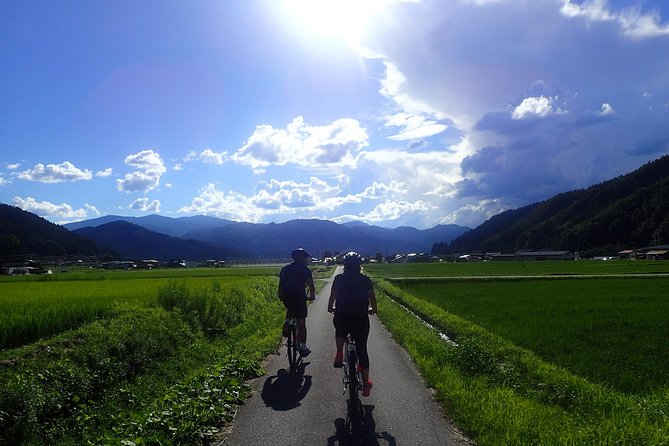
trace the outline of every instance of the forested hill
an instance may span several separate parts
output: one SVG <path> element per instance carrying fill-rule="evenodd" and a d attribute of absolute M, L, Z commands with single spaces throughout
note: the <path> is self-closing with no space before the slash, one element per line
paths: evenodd
<path fill-rule="evenodd" d="M 19 256 L 35 254 L 46 256 L 95 256 L 116 255 L 111 249 L 99 247 L 89 239 L 72 233 L 61 226 L 52 223 L 34 214 L 6 204 L 0 204 L 0 256 Z"/>
<path fill-rule="evenodd" d="M 669 243 L 669 154 L 645 165 L 633 172 L 585 189 L 560 194 L 548 200 L 498 214 L 474 229 L 456 238 L 449 243 L 438 243 L 433 246 L 433 253 L 457 253 L 477 251 L 488 252 L 511 252 L 519 250 L 531 250 L 548 249 L 575 251 L 579 250 L 586 255 L 611 254 L 626 248 L 652 246 Z"/>

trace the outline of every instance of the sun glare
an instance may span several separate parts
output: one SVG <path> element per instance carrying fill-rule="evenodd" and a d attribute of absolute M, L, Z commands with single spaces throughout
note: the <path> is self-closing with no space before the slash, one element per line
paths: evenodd
<path fill-rule="evenodd" d="M 374 8 L 378 5 L 378 1 L 348 0 L 285 0 L 290 13 L 296 19 L 300 26 L 310 33 L 323 35 L 327 37 L 334 37 L 343 39 L 351 43 L 356 42 L 360 37 Z"/>

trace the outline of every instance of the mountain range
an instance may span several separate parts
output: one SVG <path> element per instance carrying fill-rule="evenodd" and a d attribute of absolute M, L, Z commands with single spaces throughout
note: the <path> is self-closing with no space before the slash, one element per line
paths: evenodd
<path fill-rule="evenodd" d="M 294 247 L 304 247 L 315 256 L 353 250 L 369 255 L 420 252 L 447 254 L 478 251 L 485 252 L 507 252 L 542 249 L 580 251 L 582 255 L 610 255 L 623 249 L 666 244 L 669 240 L 669 154 L 630 173 L 585 189 L 562 193 L 544 201 L 500 213 L 473 229 L 455 225 L 440 225 L 423 230 L 407 227 L 388 229 L 357 222 L 341 224 L 323 220 L 294 220 L 283 223 L 253 224 L 203 216 L 173 218 L 156 215 L 140 217 L 107 216 L 59 226 L 33 214 L 12 206 L 0 204 L 0 257 L 31 254 L 62 256 L 84 255 L 107 256 L 117 255 L 124 258 L 142 258 L 199 260 L 238 257 L 285 257 Z"/>
<path fill-rule="evenodd" d="M 378 253 L 385 255 L 400 252 L 428 252 L 436 240 L 450 240 L 466 232 L 469 228 L 456 225 L 440 225 L 424 230 L 407 227 L 387 229 L 358 222 L 343 224 L 322 220 L 293 220 L 283 223 L 256 224 L 232 221 L 203 216 L 172 218 L 155 215 L 143 217 L 131 217 L 111 216 L 64 225 L 75 234 L 87 237 L 98 244 L 118 251 L 124 257 L 141 258 L 201 260 L 208 258 L 285 257 L 296 247 L 304 247 L 314 256 L 320 257 L 327 252 L 333 253 L 354 250 L 371 255 Z"/>
<path fill-rule="evenodd" d="M 548 200 L 498 214 L 482 224 L 449 242 L 444 241 L 433 246 L 432 252 L 436 254 L 472 252 L 511 252 L 519 250 L 538 250 L 545 249 L 578 251 L 583 255 L 612 255 L 623 249 L 656 246 L 669 243 L 669 155 L 666 155 L 630 173 L 585 189 L 562 193 Z"/>

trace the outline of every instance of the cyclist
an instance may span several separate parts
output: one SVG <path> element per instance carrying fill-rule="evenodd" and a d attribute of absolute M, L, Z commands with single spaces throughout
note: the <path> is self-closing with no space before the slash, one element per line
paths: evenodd
<path fill-rule="evenodd" d="M 287 322 L 290 317 L 296 317 L 299 329 L 300 339 L 298 347 L 301 356 L 305 357 L 309 355 L 311 351 L 306 345 L 307 337 L 307 331 L 305 322 L 307 315 L 307 295 L 304 287 L 308 287 L 309 293 L 308 300 L 312 302 L 315 298 L 315 288 L 312 273 L 307 264 L 308 261 L 311 257 L 309 253 L 301 248 L 292 251 L 291 255 L 293 262 L 283 267 L 280 272 L 278 294 L 286 309 L 286 324 L 284 324 L 283 335 L 287 336 L 288 327 Z"/>
<path fill-rule="evenodd" d="M 363 385 L 363 396 L 369 396 L 372 385 L 369 375 L 369 359 L 367 349 L 367 341 L 370 328 L 369 315 L 377 313 L 377 303 L 371 278 L 361 272 L 362 259 L 360 255 L 355 252 L 349 252 L 343 257 L 344 272 L 336 276 L 333 282 L 328 304 L 328 311 L 334 313 L 333 322 L 335 329 L 336 353 L 334 361 L 334 367 L 339 368 L 343 366 L 343 348 L 347 334 L 351 333 L 355 339 L 361 370 Z"/>

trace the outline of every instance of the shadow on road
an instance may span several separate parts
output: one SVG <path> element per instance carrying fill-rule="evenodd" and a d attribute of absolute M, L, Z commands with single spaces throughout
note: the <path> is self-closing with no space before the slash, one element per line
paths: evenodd
<path fill-rule="evenodd" d="M 327 439 L 327 446 L 396 446 L 396 441 L 394 437 L 387 432 L 376 433 L 376 424 L 373 415 L 374 405 L 363 405 L 365 415 L 360 426 L 352 426 L 348 427 L 344 418 L 337 418 L 334 422 L 336 433 Z"/>
<path fill-rule="evenodd" d="M 300 406 L 300 402 L 308 393 L 312 383 L 312 376 L 304 374 L 307 363 L 301 363 L 296 369 L 292 370 L 280 369 L 277 373 L 277 375 L 269 376 L 265 381 L 261 392 L 261 396 L 266 406 L 278 411 L 284 411 L 293 409 Z"/>

